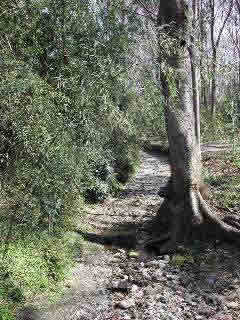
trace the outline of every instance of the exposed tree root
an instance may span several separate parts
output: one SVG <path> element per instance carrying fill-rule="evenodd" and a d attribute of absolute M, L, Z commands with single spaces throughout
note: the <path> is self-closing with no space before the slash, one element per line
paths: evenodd
<path fill-rule="evenodd" d="M 236 228 L 239 228 L 240 230 L 240 217 L 239 217 L 235 215 L 227 215 L 229 216 L 225 216 L 222 220 L 224 222 Z"/>
<path fill-rule="evenodd" d="M 195 191 L 190 191 L 188 197 L 183 201 L 176 203 L 172 200 L 166 199 L 160 208 L 159 213 L 152 224 L 152 228 L 147 231 L 153 235 L 153 238 L 145 242 L 144 246 L 147 251 L 153 251 L 158 253 L 159 255 L 176 252 L 179 245 L 181 245 L 195 238 L 196 239 L 200 238 L 207 241 L 212 240 L 220 240 L 240 243 L 240 218 L 233 215 L 225 217 L 221 219 L 215 215 L 207 204 L 203 199 L 199 191 L 193 190 Z M 166 227 L 166 221 L 168 221 L 168 227 Z M 164 226 L 160 226 L 162 222 Z M 158 234 L 155 238 L 154 235 Z"/>
<path fill-rule="evenodd" d="M 174 251 L 176 250 L 175 245 L 171 240 L 171 233 L 169 232 L 155 239 L 152 239 L 146 242 L 145 242 L 144 246 L 145 250 L 149 252 L 153 252 L 157 254 L 157 255 L 169 253 L 169 252 Z"/>
<path fill-rule="evenodd" d="M 210 225 L 213 229 L 215 231 L 216 239 L 222 239 L 226 241 L 237 242 L 235 243 L 240 243 L 240 227 L 239 218 L 233 215 L 224 217 L 222 220 L 215 215 L 208 206 L 206 202 L 202 199 L 201 194 L 199 197 L 200 207 L 200 209 L 206 223 Z"/>

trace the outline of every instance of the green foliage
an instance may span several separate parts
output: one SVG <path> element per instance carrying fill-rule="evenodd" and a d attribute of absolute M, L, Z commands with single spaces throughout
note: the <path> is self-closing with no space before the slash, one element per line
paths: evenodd
<path fill-rule="evenodd" d="M 66 118 L 64 113 L 69 101 L 61 92 L 55 92 L 38 76 L 28 71 L 25 64 L 16 62 L 14 70 L 2 77 L 0 84 L 0 93 L 2 106 L 0 110 L 1 116 L 1 124 L 0 137 L 2 141 L 1 156 L 1 168 L 4 173 L 2 177 L 2 187 L 7 197 L 13 201 L 20 210 L 24 211 L 30 225 L 38 224 L 32 213 L 38 213 L 40 221 L 45 214 L 55 220 L 60 213 L 63 206 L 62 200 L 66 192 L 72 192 L 73 180 L 81 169 L 77 162 L 79 155 L 75 151 L 77 141 L 75 139 L 76 131 L 72 129 L 70 120 Z"/>
<path fill-rule="evenodd" d="M 223 137 L 226 137 L 227 129 L 225 125 L 224 116 L 223 112 L 218 112 L 215 117 L 213 122 L 210 111 L 202 108 L 201 113 L 201 134 L 202 140 L 208 142 L 220 140 L 221 141 Z"/>
<path fill-rule="evenodd" d="M 19 240 L 9 246 L 8 254 L 1 266 L 0 283 L 0 298 L 16 303 L 20 303 L 30 296 L 39 292 L 44 292 L 54 288 L 56 281 L 64 280 L 63 279 L 72 265 L 72 257 L 75 252 L 76 241 L 80 241 L 68 234 L 68 237 L 51 237 L 47 234 L 42 233 L 37 237 L 27 237 L 23 240 Z"/>
<path fill-rule="evenodd" d="M 0 305 L 0 320 L 14 320 L 15 318 L 15 317 L 12 310 L 11 310 L 9 306 Z M 1 292 L 0 295 L 1 297 Z"/>
<path fill-rule="evenodd" d="M 12 300 L 18 302 L 36 292 L 43 291 L 63 279 L 64 272 L 71 259 L 71 251 L 65 239 L 61 240 L 62 232 L 70 229 L 76 221 L 84 221 L 84 200 L 91 202 L 102 201 L 110 195 L 114 195 L 121 190 L 121 183 L 125 183 L 135 171 L 139 161 L 139 147 L 142 137 L 158 134 L 163 128 L 163 113 L 159 90 L 149 78 L 144 85 L 145 89 L 140 94 L 136 84 L 140 79 L 129 79 L 130 56 L 136 41 L 135 35 L 139 33 L 140 21 L 130 6 L 126 9 L 124 1 L 112 1 L 107 8 L 105 2 L 98 2 L 93 7 L 91 2 L 71 0 L 63 3 L 58 0 L 41 0 L 18 3 L 5 1 L 0 10 L 1 16 L 0 28 L 4 31 L 4 39 L 0 46 L 1 64 L 0 85 L 0 175 L 1 179 L 0 228 L 0 253 L 8 267 L 8 287 L 12 290 L 4 299 L 10 294 Z M 124 14 L 128 15 L 131 24 L 125 24 Z"/>
<path fill-rule="evenodd" d="M 0 286 L 1 284 L 0 293 L 0 297 L 4 299 L 13 303 L 17 303 L 24 302 L 24 297 L 21 288 L 15 285 L 15 283 L 10 279 L 4 279 L 4 281 L 2 280 L 0 280 Z"/>
<path fill-rule="evenodd" d="M 185 265 L 187 263 L 193 263 L 194 261 L 193 257 L 189 254 L 183 255 L 177 254 L 172 257 L 171 264 L 177 266 L 177 267 L 181 267 Z"/>
<path fill-rule="evenodd" d="M 239 194 L 240 190 L 240 180 L 239 176 L 233 176 L 226 175 L 222 176 L 209 176 L 207 180 L 208 180 L 208 183 L 216 189 L 214 193 L 214 198 L 217 200 L 218 204 L 224 207 L 230 208 L 232 207 L 236 207 L 236 203 L 239 203 L 240 198 Z"/>
<path fill-rule="evenodd" d="M 129 112 L 135 128 L 139 135 L 146 138 L 160 136 L 160 138 L 165 131 L 165 124 L 163 104 L 163 99 L 160 90 L 152 80 L 144 80 L 144 90 L 141 95 L 138 96 L 133 103 L 132 109 Z"/>
<path fill-rule="evenodd" d="M 238 152 L 234 157 L 233 161 L 235 165 L 239 168 L 240 168 L 240 152 Z"/>
<path fill-rule="evenodd" d="M 46 237 L 46 239 L 42 238 L 42 243 L 41 247 L 42 257 L 44 261 L 46 264 L 47 273 L 47 277 L 55 281 L 59 281 L 64 279 L 64 275 L 68 267 L 69 268 L 70 268 L 72 259 L 72 253 L 67 246 L 68 244 L 64 238 L 64 240 L 57 238 L 51 238 L 51 239 Z"/>
<path fill-rule="evenodd" d="M 84 197 L 88 203 L 92 203 L 101 202 L 106 199 L 109 194 L 108 190 L 109 192 L 108 186 L 106 183 L 96 180 L 95 179 L 94 183 L 87 188 L 84 193 Z"/>
<path fill-rule="evenodd" d="M 162 125 L 162 110 L 159 106 L 160 97 L 158 88 L 150 80 L 146 81 L 144 93 L 137 99 L 137 90 L 133 85 L 129 88 L 128 66 L 126 62 L 126 49 L 135 41 L 121 17 L 125 9 L 124 2 L 113 1 L 106 11 L 105 5 L 98 3 L 99 8 L 94 10 L 91 5 L 73 0 L 66 3 L 61 9 L 57 0 L 53 1 L 44 0 L 36 3 L 26 3 L 20 8 L 14 4 L 5 8 L 2 24 L 10 43 L 0 49 L 3 55 L 0 83 L 1 106 L 0 137 L 1 142 L 0 159 L 1 168 L 4 174 L 2 183 L 6 197 L 14 201 L 18 211 L 24 212 L 30 227 L 49 227 L 49 221 L 56 224 L 65 210 L 65 194 L 78 189 L 87 200 L 99 201 L 105 199 L 111 192 L 115 193 L 118 189 L 117 179 L 124 182 L 132 175 L 138 162 L 137 145 L 141 136 L 158 133 Z M 105 178 L 101 168 L 113 168 Z M 133 25 L 140 23 L 134 18 L 128 13 Z"/>
<path fill-rule="evenodd" d="M 126 183 L 129 179 L 135 172 L 136 168 L 139 164 L 139 157 L 138 150 L 131 149 L 133 150 L 128 150 L 128 153 L 119 153 L 119 156 L 115 163 L 117 175 L 117 180 L 122 183 Z M 125 151 L 123 147 L 121 151 Z"/>
<path fill-rule="evenodd" d="M 210 111 L 206 109 L 201 109 L 201 137 L 204 142 L 218 141 L 218 140 L 222 141 L 224 136 L 226 141 L 232 144 L 234 152 L 237 151 L 239 143 L 239 138 L 238 119 L 237 115 L 233 112 L 232 105 L 228 104 L 223 108 L 219 109 L 213 121 Z M 232 109 L 230 110 L 228 109 L 228 105 Z"/>
<path fill-rule="evenodd" d="M 109 179 L 98 176 L 92 162 L 97 163 L 101 167 L 111 167 L 118 157 L 116 150 L 116 141 L 113 142 L 113 132 L 119 131 L 117 135 L 125 134 L 118 142 L 126 145 L 117 147 L 128 153 L 128 144 L 136 143 L 130 141 L 133 134 L 126 129 L 122 130 L 124 124 L 128 126 L 128 121 L 114 103 L 109 82 L 109 78 L 115 77 L 116 70 L 109 63 L 109 58 L 99 56 L 99 61 L 88 61 L 87 65 L 80 59 L 76 70 L 74 64 L 70 75 L 66 74 L 62 91 L 49 84 L 23 61 L 17 60 L 10 56 L 5 61 L 6 72 L 2 76 L 0 84 L 0 91 L 2 107 L 0 111 L 2 116 L 0 137 L 3 142 L 1 156 L 1 166 L 5 173 L 3 184 L 6 194 L 14 200 L 29 216 L 27 221 L 31 220 L 31 212 L 38 212 L 39 222 L 32 218 L 31 225 L 42 223 L 46 216 L 55 222 L 63 211 L 64 205 L 63 201 L 65 192 L 72 192 L 73 186 L 77 187 L 88 200 L 89 194 L 96 200 L 103 200 L 113 188 L 115 178 Z M 126 80 L 122 77 L 119 83 L 123 85 Z M 84 49 L 91 52 L 91 47 Z M 114 79 L 114 83 L 119 81 Z"/>
<path fill-rule="evenodd" d="M 84 199 L 80 193 L 78 189 L 74 189 L 69 193 L 65 193 L 63 203 L 64 201 L 64 206 L 62 214 L 59 216 L 58 221 L 58 228 L 60 232 L 72 230 L 73 226 L 76 226 L 76 221 L 83 221 L 85 217 L 86 213 L 85 203 Z"/>

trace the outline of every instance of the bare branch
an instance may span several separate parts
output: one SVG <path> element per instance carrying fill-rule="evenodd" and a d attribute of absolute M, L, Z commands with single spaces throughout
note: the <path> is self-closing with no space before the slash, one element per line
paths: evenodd
<path fill-rule="evenodd" d="M 148 18 L 155 23 L 157 22 L 157 18 L 153 16 L 156 16 L 152 11 L 148 9 L 145 3 L 144 4 L 142 0 L 136 0 L 136 3 L 142 7 L 142 8 L 149 14 L 145 16 L 145 15 L 138 14 L 140 15 Z"/>
<path fill-rule="evenodd" d="M 215 48 L 214 37 L 214 33 L 215 17 L 215 0 L 210 0 L 209 7 L 210 5 L 211 13 L 211 21 L 210 30 L 211 40 L 213 50 Z"/>
<path fill-rule="evenodd" d="M 229 27 L 229 32 L 234 46 L 237 52 L 239 57 L 240 57 L 240 44 L 239 41 L 240 43 L 239 39 L 240 41 L 238 34 L 238 33 L 236 30 L 234 33 L 233 29 L 230 29 Z"/>
<path fill-rule="evenodd" d="M 240 14 L 240 1 L 239 0 L 235 0 L 236 7 L 239 14 Z"/>
<path fill-rule="evenodd" d="M 226 23 L 230 15 L 233 8 L 233 0 L 231 0 L 231 3 L 229 4 L 229 8 L 224 21 L 218 35 L 216 43 L 216 47 L 218 47 L 222 33 L 224 29 Z"/>
<path fill-rule="evenodd" d="M 158 21 L 156 19 L 151 16 L 146 15 L 138 13 L 136 9 L 135 11 L 135 14 L 142 17 L 149 18 L 152 22 L 156 23 Z"/>

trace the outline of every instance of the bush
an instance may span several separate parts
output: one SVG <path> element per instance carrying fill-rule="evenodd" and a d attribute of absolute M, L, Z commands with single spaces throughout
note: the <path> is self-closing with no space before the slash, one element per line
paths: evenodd
<path fill-rule="evenodd" d="M 1 290 L 0 293 L 0 299 L 9 300 L 15 303 L 21 302 L 36 293 L 48 291 L 55 287 L 56 283 L 64 279 L 64 278 L 74 263 L 72 258 L 75 253 L 75 249 L 76 241 L 80 241 L 68 234 L 68 237 L 54 237 L 50 236 L 46 233 L 40 233 L 38 237 L 28 236 L 23 240 L 18 240 L 10 244 L 8 253 L 2 265 L 2 271 L 0 277 Z"/>
<path fill-rule="evenodd" d="M 135 99 L 132 99 L 132 104 L 129 110 L 130 120 L 137 133 L 138 139 L 144 138 L 145 139 L 159 137 L 166 136 L 164 112 L 164 104 L 159 87 L 155 84 L 153 80 L 146 79 L 143 83 L 143 89 L 141 93 L 136 95 Z"/>
<path fill-rule="evenodd" d="M 93 185 L 88 188 L 84 191 L 84 197 L 88 203 L 92 203 L 102 202 L 108 197 L 109 193 L 109 188 L 107 184 L 103 182 L 96 180 L 95 180 Z"/>
<path fill-rule="evenodd" d="M 19 287 L 22 291 L 24 297 L 28 295 L 28 291 L 35 292 L 44 290 L 53 283 L 63 278 L 63 273 L 68 264 L 68 251 L 61 239 L 62 233 L 70 228 L 80 216 L 83 221 L 84 209 L 83 199 L 91 202 L 102 201 L 111 194 L 115 195 L 121 188 L 119 181 L 125 183 L 134 172 L 139 161 L 139 142 L 144 135 L 157 133 L 162 125 L 161 114 L 161 103 L 159 109 L 159 92 L 152 82 L 146 82 L 145 92 L 139 96 L 138 90 L 133 86 L 129 89 L 129 83 L 139 79 L 129 79 L 129 65 L 126 58 L 126 49 L 134 40 L 127 36 L 126 30 L 119 20 L 119 13 L 122 8 L 116 0 L 111 7 L 111 24 L 107 21 L 105 9 L 100 2 L 97 10 L 93 10 L 88 2 L 71 0 L 66 2 L 64 11 L 57 1 L 42 0 L 29 3 L 15 4 L 3 4 L 3 15 L 0 23 L 8 40 L 1 45 L 0 104 L 0 174 L 1 178 L 0 237 L 4 242 L 5 260 L 10 277 L 13 290 L 11 296 L 15 299 L 20 299 Z M 111 37 L 107 36 L 111 25 Z"/>
<path fill-rule="evenodd" d="M 15 318 L 15 317 L 12 310 L 9 307 L 9 306 L 0 305 L 0 320 L 14 320 Z"/>
<path fill-rule="evenodd" d="M 209 142 L 213 141 L 222 140 L 222 137 L 226 136 L 226 130 L 227 130 L 225 126 L 224 117 L 223 113 L 219 112 L 216 115 L 213 121 L 209 110 L 203 109 L 201 111 L 201 119 L 200 117 L 201 123 L 201 136 L 203 141 L 205 142 Z"/>

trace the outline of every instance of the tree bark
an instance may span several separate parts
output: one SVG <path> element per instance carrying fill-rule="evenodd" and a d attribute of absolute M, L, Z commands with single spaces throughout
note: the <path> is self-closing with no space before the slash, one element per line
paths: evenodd
<path fill-rule="evenodd" d="M 200 107 L 204 106 L 206 109 L 208 106 L 208 93 L 207 89 L 208 85 L 208 77 L 206 76 L 207 72 L 206 68 L 208 64 L 208 60 L 205 54 L 205 49 L 207 45 L 206 42 L 206 23 L 204 19 L 204 15 L 205 9 L 203 5 L 203 0 L 198 0 L 197 4 L 197 17 L 199 25 L 199 46 L 200 56 L 199 60 L 200 78 L 200 83 L 199 87 L 200 95 Z"/>
<path fill-rule="evenodd" d="M 211 70 L 212 74 L 211 89 L 211 113 L 212 117 L 214 117 L 216 113 L 216 66 L 217 60 L 216 49 L 214 46 L 213 48 L 212 65 Z"/>
<path fill-rule="evenodd" d="M 151 229 L 152 239 L 144 243 L 148 249 L 157 247 L 159 254 L 164 254 L 170 252 L 175 251 L 178 246 L 187 242 L 196 236 L 203 238 L 207 237 L 219 239 L 238 240 L 239 230 L 239 222 L 233 217 L 225 222 L 216 217 L 204 201 L 199 190 L 202 183 L 201 172 L 201 155 L 195 132 L 195 116 L 193 106 L 193 93 L 192 89 L 191 64 L 189 46 L 191 38 L 191 20 L 190 11 L 187 1 L 179 0 L 161 0 L 159 6 L 158 21 L 160 57 L 160 69 L 162 90 L 165 101 L 165 118 L 169 144 L 169 154 L 172 173 L 171 180 L 172 187 L 170 196 L 164 201 L 154 222 Z"/>
<path fill-rule="evenodd" d="M 200 149 L 200 113 L 199 96 L 198 77 L 197 56 L 197 52 L 195 44 L 195 37 L 194 30 L 196 29 L 197 13 L 197 4 L 196 0 L 192 0 L 192 13 L 193 11 L 192 20 L 192 27 L 190 39 L 191 42 L 188 48 L 191 64 L 192 81 L 193 99 L 193 105 L 195 120 L 195 134 L 199 149 L 199 153 L 201 156 Z"/>

